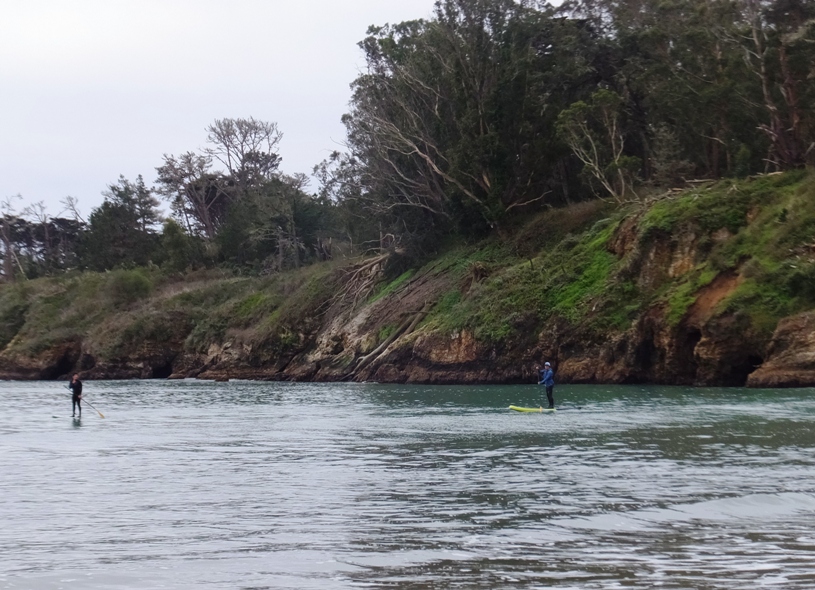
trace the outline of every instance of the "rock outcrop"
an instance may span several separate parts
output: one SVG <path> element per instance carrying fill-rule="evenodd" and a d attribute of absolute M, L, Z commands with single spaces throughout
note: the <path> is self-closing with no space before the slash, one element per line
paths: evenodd
<path fill-rule="evenodd" d="M 815 312 L 807 312 L 781 320 L 768 346 L 768 360 L 747 377 L 747 385 L 751 387 L 811 387 L 815 382 Z"/>
<path fill-rule="evenodd" d="M 16 336 L 0 354 L 0 377 L 18 379 L 56 379 L 80 370 L 86 378 L 176 378 L 410 382 L 423 383 L 512 383 L 534 381 L 536 365 L 546 359 L 554 363 L 560 383 L 645 383 L 769 387 L 815 385 L 815 310 L 768 322 L 762 308 L 731 303 L 745 284 L 752 285 L 752 296 L 768 297 L 755 277 L 762 267 L 744 254 L 750 223 L 766 223 L 762 240 L 781 223 L 744 199 L 699 223 L 693 215 L 677 217 L 700 198 L 697 193 L 671 211 L 671 200 L 655 218 L 647 207 L 636 207 L 624 218 L 591 220 L 582 237 L 568 236 L 563 241 L 594 248 L 591 255 L 604 273 L 602 288 L 581 291 L 579 313 L 557 307 L 538 292 L 505 301 L 524 301 L 528 308 L 516 309 L 501 301 L 500 286 L 493 288 L 493 299 L 479 297 L 488 281 L 501 286 L 501 273 L 525 286 L 517 277 L 531 272 L 544 277 L 533 258 L 514 258 L 514 272 L 482 261 L 464 263 L 447 256 L 427 266 L 376 295 L 371 286 L 382 280 L 386 254 L 335 272 L 336 288 L 308 301 L 289 301 L 288 308 L 303 307 L 283 329 L 253 330 L 247 323 L 225 329 L 210 340 L 191 339 L 198 321 L 178 307 L 153 312 L 163 329 L 125 331 L 114 345 L 101 346 L 99 337 L 74 337 L 37 347 L 20 345 Z M 464 301 L 499 307 L 490 317 L 501 315 L 501 338 L 482 337 L 473 322 L 445 323 L 438 316 Z M 815 245 L 775 248 L 786 255 L 815 267 Z M 542 279 L 529 289 L 563 288 L 565 281 L 583 282 L 582 271 L 567 270 L 552 288 Z M 738 246 L 730 261 L 711 263 L 712 252 L 729 244 Z M 786 275 L 782 295 L 810 275 Z M 627 292 L 635 293 L 636 300 L 620 302 Z M 629 291 L 602 291 L 626 284 Z M 570 260 L 547 260 L 567 267 Z M 138 340 L 129 340 L 123 335 L 139 333 Z M 787 259 L 786 268 L 797 268 Z"/>

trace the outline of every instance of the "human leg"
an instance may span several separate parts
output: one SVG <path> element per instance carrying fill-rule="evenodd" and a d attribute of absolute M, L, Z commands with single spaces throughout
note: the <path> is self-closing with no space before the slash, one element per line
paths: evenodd
<path fill-rule="evenodd" d="M 553 386 L 546 386 L 546 393 L 548 400 L 549 408 L 554 408 Z"/>

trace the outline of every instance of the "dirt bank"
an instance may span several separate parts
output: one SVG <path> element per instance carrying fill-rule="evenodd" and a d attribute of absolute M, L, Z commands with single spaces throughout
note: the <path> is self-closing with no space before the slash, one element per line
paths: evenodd
<path fill-rule="evenodd" d="M 143 301 L 120 303 L 107 298 L 104 277 L 79 276 L 72 279 L 44 279 L 26 286 L 5 286 L 0 303 L 5 335 L 0 360 L 0 378 L 55 379 L 79 370 L 86 378 L 179 378 L 341 381 L 345 380 L 432 383 L 507 383 L 532 381 L 538 361 L 551 360 L 561 383 L 647 383 L 770 387 L 815 385 L 815 204 L 815 183 L 810 175 L 802 173 L 695 189 L 613 211 L 602 205 L 584 205 L 539 216 L 518 230 L 514 236 L 451 249 L 419 267 L 407 267 L 400 252 L 307 268 L 292 275 L 261 278 L 208 277 L 154 278 L 155 288 Z"/>

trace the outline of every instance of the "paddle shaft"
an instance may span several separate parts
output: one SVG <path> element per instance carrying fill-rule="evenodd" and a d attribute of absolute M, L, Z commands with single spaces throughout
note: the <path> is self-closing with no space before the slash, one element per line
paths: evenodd
<path fill-rule="evenodd" d="M 80 401 L 84 401 L 89 406 L 97 412 L 101 418 L 105 418 L 103 414 L 91 404 L 88 400 L 84 399 L 82 395 L 80 393 Z M 70 391 L 70 386 L 66 386 Z"/>
<path fill-rule="evenodd" d="M 97 409 L 88 401 L 86 400 L 81 400 L 84 401 L 99 414 L 100 417 L 104 419 L 105 418 L 103 414 Z"/>

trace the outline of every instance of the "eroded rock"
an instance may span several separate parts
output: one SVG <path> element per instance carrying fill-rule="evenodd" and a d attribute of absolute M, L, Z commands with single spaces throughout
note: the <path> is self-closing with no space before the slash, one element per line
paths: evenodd
<path fill-rule="evenodd" d="M 747 378 L 747 386 L 752 387 L 794 387 L 813 386 L 815 382 L 815 312 L 807 312 L 783 319 L 779 322 L 767 349 L 767 360 Z"/>

